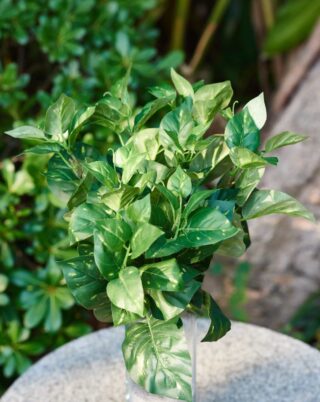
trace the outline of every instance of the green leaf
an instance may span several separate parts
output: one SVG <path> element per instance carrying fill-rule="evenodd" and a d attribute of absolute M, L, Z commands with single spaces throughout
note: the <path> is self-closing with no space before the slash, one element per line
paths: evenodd
<path fill-rule="evenodd" d="M 20 139 L 41 140 L 45 140 L 46 139 L 45 135 L 43 131 L 35 127 L 29 126 L 21 126 L 11 130 L 4 132 L 9 136 Z"/>
<path fill-rule="evenodd" d="M 124 184 L 128 184 L 133 175 L 135 174 L 141 165 L 145 163 L 146 155 L 142 154 L 135 154 L 137 155 L 133 155 L 127 160 L 122 172 L 122 181 Z"/>
<path fill-rule="evenodd" d="M 32 147 L 28 149 L 24 150 L 24 153 L 29 154 L 27 153 L 39 154 L 39 155 L 51 153 L 57 153 L 62 151 L 62 148 L 60 144 L 58 143 L 50 143 L 48 140 L 48 142 L 38 145 Z"/>
<path fill-rule="evenodd" d="M 286 131 L 267 139 L 269 140 L 266 141 L 265 150 L 266 152 L 270 152 L 281 147 L 301 142 L 307 139 L 307 137 L 305 136 L 294 133 L 292 132 Z"/>
<path fill-rule="evenodd" d="M 138 315 L 120 308 L 119 308 L 113 304 L 111 304 L 112 317 L 113 323 L 116 326 L 122 325 L 126 325 L 130 323 L 138 321 L 138 320 L 142 318 Z"/>
<path fill-rule="evenodd" d="M 37 303 L 36 303 L 28 309 L 24 317 L 24 325 L 28 328 L 33 328 L 39 324 L 46 316 L 48 313 L 48 307 L 47 300 L 45 297 L 41 297 L 43 298 L 39 299 Z"/>
<path fill-rule="evenodd" d="M 194 95 L 194 91 L 191 84 L 183 77 L 179 74 L 172 68 L 171 69 L 171 78 L 176 89 L 178 93 L 179 94 L 185 97 L 189 97 L 187 96 L 193 97 Z"/>
<path fill-rule="evenodd" d="M 260 133 L 247 107 L 242 110 L 242 111 L 234 115 L 228 122 L 226 126 L 225 133 L 225 140 L 229 148 L 231 149 L 235 147 L 246 148 L 251 151 L 254 152 L 258 150 L 260 143 Z"/>
<path fill-rule="evenodd" d="M 70 134 L 68 140 L 70 145 L 73 145 L 76 140 L 78 134 L 84 126 L 85 124 L 89 122 L 90 118 L 94 115 L 95 111 L 95 106 L 92 106 L 88 107 L 84 110 L 80 110 L 76 112 L 71 122 L 70 129 Z"/>
<path fill-rule="evenodd" d="M 181 291 L 167 292 L 163 292 L 163 295 L 165 299 L 170 305 L 175 306 L 182 309 L 185 309 L 188 305 L 195 294 L 201 287 L 201 282 L 195 281 L 196 280 L 192 280 L 188 282 L 187 282 L 184 287 Z"/>
<path fill-rule="evenodd" d="M 126 186 L 122 188 L 121 189 L 109 192 L 103 195 L 102 198 L 103 203 L 112 210 L 116 212 L 123 208 L 131 202 L 139 192 L 139 189 L 134 187 Z"/>
<path fill-rule="evenodd" d="M 63 271 L 67 284 L 71 292 L 79 304 L 88 309 L 100 308 L 102 300 L 105 300 L 106 294 L 106 287 L 107 283 L 94 263 L 93 256 L 89 255 L 90 256 L 81 256 L 59 262 L 58 264 Z"/>
<path fill-rule="evenodd" d="M 146 222 L 143 222 L 138 224 L 136 229 L 132 237 L 131 242 L 132 255 L 131 256 L 133 259 L 138 257 L 146 251 L 163 233 L 159 228 Z"/>
<path fill-rule="evenodd" d="M 233 226 L 223 213 L 222 214 L 219 210 L 211 208 L 202 208 L 194 214 L 191 217 L 186 226 L 182 229 L 178 238 L 176 239 L 167 239 L 163 236 L 158 239 L 149 249 L 146 254 L 146 258 L 154 258 L 165 257 L 176 253 L 185 248 L 195 248 L 209 245 L 213 245 L 232 237 L 238 233 L 239 229 Z"/>
<path fill-rule="evenodd" d="M 180 238 L 187 247 L 197 247 L 215 244 L 234 236 L 238 231 L 238 229 L 232 225 L 225 215 L 220 212 L 216 209 L 208 208 L 202 208 L 191 216 L 186 227 L 182 231 Z"/>
<path fill-rule="evenodd" d="M 194 123 L 191 112 L 192 110 L 192 101 L 190 98 L 186 98 L 186 99 L 179 107 L 168 113 L 164 116 L 160 123 L 159 138 L 161 144 L 166 150 L 175 152 L 178 151 L 182 151 L 182 144 L 185 144 L 191 134 L 194 127 Z"/>
<path fill-rule="evenodd" d="M 86 167 L 93 176 L 101 183 L 109 189 L 112 190 L 117 187 L 118 187 L 119 183 L 117 174 L 114 168 L 107 163 L 108 162 L 100 161 L 95 161 L 89 163 L 85 165 Z"/>
<path fill-rule="evenodd" d="M 215 192 L 218 190 L 200 190 L 191 195 L 191 196 L 182 214 L 182 218 L 186 219 L 189 215 L 201 205 L 207 199 Z"/>
<path fill-rule="evenodd" d="M 93 311 L 95 317 L 98 321 L 106 323 L 111 323 L 113 322 L 112 313 L 112 306 L 110 300 L 108 299 L 106 295 L 105 294 L 105 298 L 101 298 L 101 302 Z"/>
<path fill-rule="evenodd" d="M 0 292 L 4 292 L 6 289 L 8 285 L 9 281 L 7 276 L 3 274 L 0 274 Z"/>
<path fill-rule="evenodd" d="M 122 266 L 125 256 L 125 251 L 124 247 L 119 251 L 112 251 L 104 244 L 104 240 L 106 236 L 108 239 L 108 234 L 105 235 L 96 231 L 94 233 L 94 259 L 97 266 L 103 277 L 109 280 L 116 278 Z"/>
<path fill-rule="evenodd" d="M 191 377 L 191 361 L 184 335 L 183 328 L 178 329 L 175 323 L 171 321 L 165 322 L 158 320 L 151 319 L 147 322 L 142 322 L 136 323 L 127 328 L 122 348 L 126 366 L 131 378 L 148 392 L 153 394 L 162 395 L 170 398 L 183 400 L 188 402 L 192 402 Z"/>
<path fill-rule="evenodd" d="M 85 175 L 85 176 L 79 183 L 75 191 L 71 196 L 67 204 L 68 209 L 71 210 L 76 207 L 83 203 L 87 200 L 88 193 L 92 184 L 93 179 L 92 175 L 89 173 Z"/>
<path fill-rule="evenodd" d="M 108 219 L 108 215 L 104 207 L 105 206 L 85 203 L 75 208 L 71 216 L 69 224 L 69 230 L 72 237 L 75 241 L 83 240 L 92 236 L 95 228 L 98 224 L 102 224 Z"/>
<path fill-rule="evenodd" d="M 172 174 L 168 180 L 167 185 L 168 190 L 180 196 L 185 198 L 189 195 L 190 195 L 192 188 L 192 183 L 190 178 L 183 170 L 179 165 L 178 167 L 174 173 Z"/>
<path fill-rule="evenodd" d="M 150 194 L 148 194 L 148 195 L 134 202 L 127 207 L 126 212 L 127 215 L 130 220 L 134 222 L 149 222 L 149 221 L 151 217 L 151 207 Z"/>
<path fill-rule="evenodd" d="M 267 113 L 265 104 L 264 99 L 264 95 L 262 92 L 260 95 L 250 101 L 245 105 L 244 109 L 248 109 L 249 112 L 257 128 L 260 129 L 263 127 L 267 119 Z"/>
<path fill-rule="evenodd" d="M 130 266 L 132 267 L 127 267 L 120 271 L 118 280 L 117 278 L 109 282 L 107 286 L 107 294 L 112 303 L 117 307 L 136 314 L 143 317 L 144 313 L 144 293 L 139 271 L 136 267 Z"/>
<path fill-rule="evenodd" d="M 149 129 L 144 129 L 132 135 L 126 145 L 132 144 L 135 151 L 142 154 L 145 154 L 147 160 L 155 160 L 157 156 L 159 148 L 159 142 L 158 137 L 159 129 L 155 128 L 147 128 Z"/>
<path fill-rule="evenodd" d="M 315 221 L 314 215 L 305 208 L 305 207 L 292 197 L 285 193 L 274 190 L 259 190 L 252 194 L 244 206 L 242 213 L 244 219 L 247 220 L 252 219 L 271 214 L 284 214 L 294 216 L 302 217 L 311 221 Z"/>
<path fill-rule="evenodd" d="M 180 315 L 184 310 L 184 308 L 181 308 L 171 304 L 165 297 L 163 292 L 158 290 L 150 289 L 149 288 L 148 292 L 161 314 L 164 320 L 169 320 Z"/>
<path fill-rule="evenodd" d="M 244 241 L 245 233 L 241 229 L 235 236 L 222 242 L 218 249 L 215 252 L 215 254 L 222 255 L 229 257 L 234 257 L 238 258 L 242 256 L 245 252 L 247 247 Z"/>
<path fill-rule="evenodd" d="M 209 342 L 216 341 L 223 337 L 231 328 L 231 323 L 229 319 L 225 316 L 217 304 L 213 299 L 208 293 L 204 292 L 204 310 L 207 317 L 211 319 L 210 327 L 206 335 L 202 340 L 202 342 Z"/>
<path fill-rule="evenodd" d="M 46 114 L 45 123 L 45 132 L 54 139 L 63 142 L 66 138 L 68 133 L 66 134 L 67 131 L 74 116 L 75 110 L 75 104 L 73 100 L 69 97 L 65 95 L 61 95 L 57 101 L 51 106 L 49 108 Z"/>
<path fill-rule="evenodd" d="M 79 182 L 78 178 L 71 168 L 65 163 L 59 154 L 55 154 L 49 161 L 48 166 L 48 170 L 46 175 L 49 188 L 56 198 L 66 204 L 69 200 L 71 196 L 76 190 L 78 186 Z"/>
<path fill-rule="evenodd" d="M 230 150 L 230 157 L 233 163 L 238 167 L 244 169 L 251 169 L 253 168 L 258 169 L 263 167 L 267 165 L 268 161 L 246 148 L 236 147 L 235 147 Z"/>
<path fill-rule="evenodd" d="M 95 225 L 95 228 L 98 230 L 105 245 L 109 250 L 110 252 L 123 251 L 125 243 L 129 241 L 132 235 L 132 232 L 130 227 L 125 221 L 121 219 L 112 218 L 110 219 L 106 219 L 102 222 Z"/>
<path fill-rule="evenodd" d="M 260 182 L 266 169 L 262 168 L 259 169 L 253 168 L 251 169 L 247 169 L 242 172 L 235 182 L 235 186 L 238 190 L 236 197 L 236 201 L 239 206 L 243 206 L 253 191 L 257 186 Z"/>
<path fill-rule="evenodd" d="M 170 291 L 175 291 L 182 290 L 184 284 L 182 272 L 179 267 L 175 259 L 165 260 L 166 261 L 157 262 L 145 265 L 141 268 L 143 271 L 142 278 L 142 282 L 145 289 L 152 289 Z"/>
<path fill-rule="evenodd" d="M 139 131 L 150 118 L 158 111 L 169 104 L 170 102 L 174 100 L 175 96 L 175 94 L 171 94 L 171 95 L 157 99 L 146 104 L 136 116 L 135 118 L 134 125 L 134 131 Z"/>
<path fill-rule="evenodd" d="M 204 124 L 211 122 L 214 117 L 219 111 L 224 109 L 228 106 L 233 95 L 233 92 L 230 81 L 226 81 L 224 82 L 206 85 L 203 86 L 195 92 L 194 98 L 193 115 L 197 122 Z"/>

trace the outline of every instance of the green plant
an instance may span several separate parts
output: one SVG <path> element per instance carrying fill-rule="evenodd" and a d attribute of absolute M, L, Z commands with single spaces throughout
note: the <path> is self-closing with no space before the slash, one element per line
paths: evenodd
<path fill-rule="evenodd" d="M 249 245 L 248 220 L 273 213 L 281 213 L 313 220 L 313 215 L 289 195 L 275 190 L 258 190 L 257 186 L 267 165 L 277 165 L 277 158 L 267 155 L 274 149 L 304 140 L 303 136 L 288 132 L 282 133 L 268 140 L 261 151 L 260 130 L 266 122 L 266 111 L 262 94 L 252 100 L 237 114 L 229 106 L 233 94 L 230 82 L 205 85 L 201 82 L 192 85 L 172 69 L 171 75 L 174 86 L 159 86 L 150 90 L 156 99 L 148 103 L 137 114 L 132 108 L 127 88 L 129 79 L 128 74 L 114 85 L 94 106 L 78 110 L 73 99 L 63 95 L 48 109 L 43 127 L 20 126 L 6 133 L 12 137 L 31 140 L 36 143 L 27 151 L 35 154 L 52 153 L 46 174 L 50 190 L 63 199 L 69 210 L 66 216 L 71 244 L 77 245 L 78 256 L 59 262 L 68 285 L 76 300 L 84 307 L 93 311 L 98 320 L 116 325 L 127 324 L 123 350 L 126 366 L 133 380 L 150 392 L 191 402 L 191 364 L 180 317 L 185 310 L 208 317 L 211 321 L 203 341 L 217 341 L 230 329 L 230 322 L 210 295 L 201 289 L 202 280 L 213 253 L 240 256 Z M 114 133 L 116 140 L 105 154 L 80 140 L 95 125 L 99 125 Z M 226 120 L 225 134 L 204 136 L 218 113 Z M 212 189 L 204 188 L 210 182 Z"/>

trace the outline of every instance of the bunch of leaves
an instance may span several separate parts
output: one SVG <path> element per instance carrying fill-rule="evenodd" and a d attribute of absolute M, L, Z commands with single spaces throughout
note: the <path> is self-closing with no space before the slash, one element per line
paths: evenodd
<path fill-rule="evenodd" d="M 0 69 L 0 87 L 1 93 L 0 108 L 3 131 L 12 125 L 12 120 L 26 121 L 29 117 L 37 117 L 34 111 L 42 113 L 62 92 L 79 97 L 81 102 L 91 102 L 109 88 L 113 82 L 121 77 L 130 65 L 132 66 L 132 86 L 140 100 L 145 94 L 137 89 L 148 86 L 154 80 L 162 81 L 168 78 L 169 66 L 181 64 L 182 52 L 173 52 L 162 58 L 158 56 L 155 46 L 158 33 L 155 27 L 155 14 L 153 10 L 158 6 L 159 0 L 137 0 L 128 2 L 121 0 L 104 1 L 90 0 L 84 2 L 80 0 L 52 0 L 48 2 L 43 0 L 20 0 L 17 5 L 16 0 L 3 0 L 0 6 L 0 36 L 2 44 L 0 56 L 3 65 Z"/>
<path fill-rule="evenodd" d="M 73 99 L 63 95 L 48 109 L 43 127 L 21 126 L 6 133 L 12 137 L 37 141 L 28 151 L 36 154 L 48 152 L 52 154 L 46 175 L 49 187 L 55 196 L 64 201 L 69 211 L 65 216 L 68 222 L 70 243 L 78 249 L 78 256 L 60 262 L 69 288 L 78 302 L 86 308 L 92 310 L 98 320 L 116 325 L 127 324 L 123 350 L 126 367 L 132 379 L 149 392 L 191 402 L 191 362 L 184 334 L 181 316 L 185 310 L 210 318 L 210 323 L 203 342 L 218 341 L 230 328 L 230 323 L 210 294 L 201 289 L 202 280 L 213 254 L 241 256 L 250 244 L 247 220 L 274 213 L 281 213 L 313 220 L 313 216 L 296 200 L 283 192 L 256 188 L 267 165 L 277 165 L 277 158 L 268 154 L 279 147 L 302 141 L 304 137 L 287 131 L 269 139 L 261 150 L 260 130 L 266 122 L 266 111 L 262 94 L 250 102 L 236 114 L 229 106 L 233 93 L 229 81 L 207 85 L 202 82 L 192 85 L 172 69 L 172 85 L 158 86 L 150 90 L 155 99 L 144 106 L 138 113 L 132 108 L 128 91 L 129 74 L 118 82 L 93 106 L 78 110 Z M 82 141 L 85 133 L 97 124 L 111 131 L 117 140 L 107 153 L 102 153 Z M 205 136 L 218 113 L 226 122 L 224 134 Z"/>
<path fill-rule="evenodd" d="M 284 332 L 320 349 L 320 318 L 319 314 L 320 304 L 320 293 L 316 292 L 307 299 L 300 307 L 296 312 L 289 322 L 284 328 Z"/>

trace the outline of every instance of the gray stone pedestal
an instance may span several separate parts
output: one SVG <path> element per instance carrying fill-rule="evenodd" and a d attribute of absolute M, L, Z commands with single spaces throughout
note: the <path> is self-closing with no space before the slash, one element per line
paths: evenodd
<path fill-rule="evenodd" d="M 215 343 L 203 343 L 198 345 L 197 354 L 197 368 L 198 402 L 320 402 L 320 352 L 296 340 L 261 327 L 233 322 L 232 330 L 222 339 Z M 72 342 L 46 356 L 33 366 L 21 377 L 17 380 L 2 398 L 2 402 L 125 402 L 125 372 L 121 354 L 121 345 L 123 337 L 123 328 L 114 328 L 99 331 Z M 204 332 L 208 324 L 205 320 L 199 320 L 199 337 Z"/>

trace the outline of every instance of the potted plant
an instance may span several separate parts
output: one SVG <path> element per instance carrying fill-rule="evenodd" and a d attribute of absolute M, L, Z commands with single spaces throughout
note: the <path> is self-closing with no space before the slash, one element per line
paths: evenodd
<path fill-rule="evenodd" d="M 302 141 L 306 137 L 286 131 L 268 140 L 261 151 L 260 130 L 266 122 L 266 111 L 262 94 L 251 101 L 237 114 L 230 105 L 233 94 L 230 81 L 207 85 L 200 81 L 192 85 L 172 69 L 173 86 L 167 85 L 149 90 L 155 98 L 136 113 L 131 106 L 131 98 L 127 89 L 129 74 L 118 82 L 93 106 L 77 109 L 73 100 L 63 95 L 49 108 L 42 128 L 21 126 L 6 133 L 13 137 L 32 140 L 33 145 L 26 152 L 52 154 L 46 174 L 49 187 L 68 207 L 65 217 L 68 222 L 71 242 L 77 254 L 74 258 L 60 262 L 67 283 L 76 300 L 87 309 L 91 309 L 98 320 L 126 326 L 123 353 L 126 367 L 132 380 L 148 392 L 175 399 L 192 401 L 192 380 L 191 360 L 184 334 L 181 316 L 185 311 L 210 318 L 210 324 L 202 342 L 217 341 L 230 330 L 230 323 L 210 294 L 200 288 L 213 253 L 240 257 L 250 244 L 247 221 L 272 213 L 281 213 L 313 219 L 313 215 L 289 195 L 275 190 L 259 190 L 257 187 L 267 166 L 277 164 L 277 158 L 269 155 L 274 149 Z M 84 135 L 97 125 L 115 138 L 105 150 L 94 149 Z M 217 114 L 226 121 L 225 134 L 206 135 Z"/>

